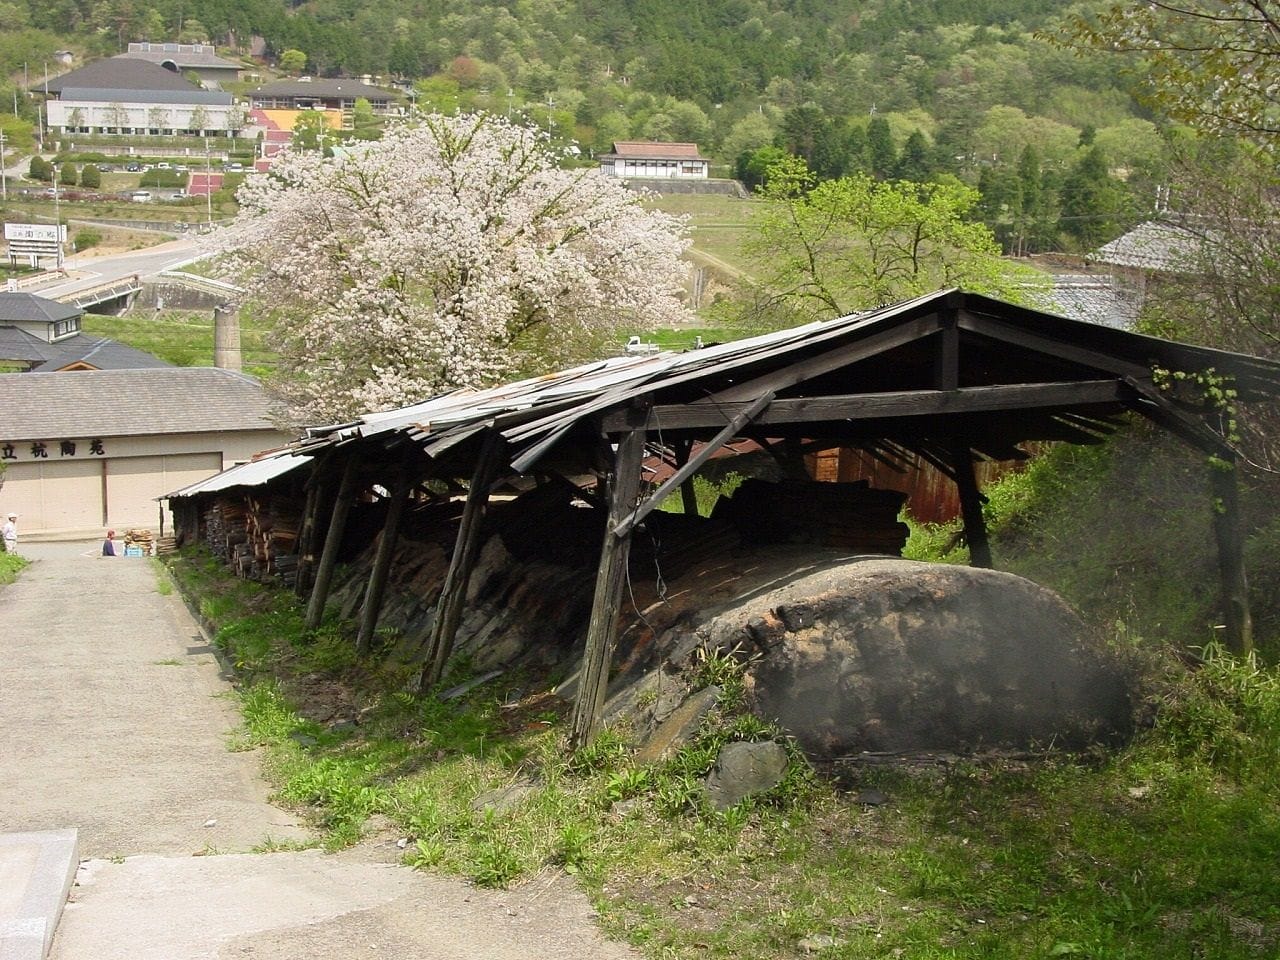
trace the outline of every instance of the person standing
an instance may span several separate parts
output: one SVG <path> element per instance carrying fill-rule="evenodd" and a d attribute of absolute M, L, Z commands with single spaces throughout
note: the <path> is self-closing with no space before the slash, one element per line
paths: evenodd
<path fill-rule="evenodd" d="M 114 540 L 114 530 L 107 530 L 106 538 L 102 545 L 101 555 L 107 557 L 114 557 L 122 555 L 117 550 L 117 546 Z"/>
<path fill-rule="evenodd" d="M 16 554 L 17 538 L 17 525 L 18 515 L 15 513 L 9 513 L 5 523 L 0 529 L 0 536 L 3 540 L 5 552 L 9 553 Z"/>

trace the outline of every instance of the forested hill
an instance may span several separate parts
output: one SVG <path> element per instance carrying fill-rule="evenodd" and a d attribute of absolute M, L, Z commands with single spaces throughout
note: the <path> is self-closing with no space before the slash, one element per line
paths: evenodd
<path fill-rule="evenodd" d="M 0 0 L 0 10 L 13 29 L 0 34 L 0 65 L 10 84 L 21 84 L 25 62 L 33 80 L 54 50 L 67 46 L 85 58 L 119 53 L 131 39 L 211 41 L 229 55 L 248 54 L 254 36 L 265 39 L 267 66 L 320 76 L 367 74 L 412 83 L 418 106 L 446 111 L 479 109 L 522 116 L 591 152 L 628 139 L 691 141 L 753 185 L 781 151 L 799 155 L 823 179 L 857 172 L 920 181 L 951 173 L 983 191 L 982 216 L 1009 249 L 1024 251 L 1071 245 L 1091 249 L 1142 216 L 1156 193 L 1166 150 L 1160 133 L 1129 97 L 1118 57 L 1079 56 L 1045 40 L 1074 9 L 1048 0 L 522 0 L 487 4 L 437 0 L 202 0 Z M 1082 189 L 1065 189 L 1078 169 Z M 1099 150 L 1082 169 L 1085 149 Z"/>
<path fill-rule="evenodd" d="M 929 105 L 936 72 L 995 61 L 1003 71 L 1048 53 L 1028 40 L 1027 32 L 1056 21 L 1064 8 L 1051 0 L 613 0 L 521 0 L 505 3 L 465 3 L 454 0 L 318 0 L 297 4 L 284 0 L 205 0 L 199 5 L 173 0 L 3 0 L 6 22 L 61 34 L 79 34 L 104 53 L 117 52 L 128 39 L 208 39 L 235 47 L 257 33 L 275 53 L 291 48 L 303 50 L 315 74 L 392 74 L 415 77 L 439 72 L 461 53 L 500 66 L 511 85 L 574 79 L 604 66 L 648 91 L 691 99 L 706 107 L 764 94 L 773 78 L 849 87 L 848 96 L 878 96 L 890 109 Z M 1017 75 L 1006 77 L 1006 102 L 1033 109 L 1036 90 Z M 1096 85 L 1061 56 L 1056 79 Z M 973 64 L 951 63 L 961 50 L 972 54 Z"/>

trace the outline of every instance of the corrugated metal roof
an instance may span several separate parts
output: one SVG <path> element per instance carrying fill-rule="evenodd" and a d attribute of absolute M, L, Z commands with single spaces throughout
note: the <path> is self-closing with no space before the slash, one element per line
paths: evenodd
<path fill-rule="evenodd" d="M 706 160 L 699 155 L 697 143 L 684 142 L 632 142 L 620 141 L 613 144 L 614 149 L 611 153 L 601 155 L 601 159 L 608 158 L 660 159 L 679 160 Z"/>
<path fill-rule="evenodd" d="M 174 499 L 218 492 L 235 487 L 250 487 L 259 486 L 309 464 L 313 459 L 312 455 L 291 448 L 264 454 L 253 460 L 234 466 L 215 475 L 177 490 L 157 499 Z"/>
<path fill-rule="evenodd" d="M 225 92 L 201 90 L 191 86 L 188 90 L 145 90 L 130 88 L 98 88 L 66 86 L 62 88 L 60 100 L 64 102 L 109 103 L 160 103 L 172 105 L 192 104 L 196 105 L 227 106 L 233 103 L 233 97 Z"/>

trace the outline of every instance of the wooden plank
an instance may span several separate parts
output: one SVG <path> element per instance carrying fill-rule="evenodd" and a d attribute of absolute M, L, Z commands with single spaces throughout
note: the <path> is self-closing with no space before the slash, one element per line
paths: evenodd
<path fill-rule="evenodd" d="M 912 320 L 833 349 L 811 358 L 793 363 L 781 369 L 720 391 L 696 403 L 718 405 L 723 403 L 745 401 L 770 391 L 776 394 L 790 387 L 937 333 L 942 328 L 939 316 L 934 314 Z"/>
<path fill-rule="evenodd" d="M 976 481 L 970 447 L 964 443 L 956 443 L 953 448 L 952 462 L 962 513 L 964 536 L 970 552 L 970 566 L 992 569 L 993 564 L 988 535 L 982 511 L 983 499 Z"/>
<path fill-rule="evenodd" d="M 345 530 L 346 523 L 355 493 L 358 473 L 357 456 L 353 450 L 347 454 L 339 489 L 331 514 L 329 526 L 306 613 L 305 628 L 312 631 L 321 624 L 337 558 Z"/>
<path fill-rule="evenodd" d="M 767 392 L 737 414 L 732 421 L 728 424 L 658 488 L 651 497 L 615 525 L 614 536 L 624 537 L 663 501 L 674 490 L 695 474 L 697 470 L 730 440 L 734 438 L 745 425 L 751 422 L 773 401 L 774 395 Z"/>
<path fill-rule="evenodd" d="M 1121 380 L 1097 380 L 973 387 L 944 390 L 890 391 L 873 393 L 803 398 L 777 398 L 753 422 L 763 425 L 917 417 L 1044 408 L 1086 406 L 1121 401 L 1125 394 Z M 667 430 L 714 429 L 749 408 L 752 404 L 734 401 L 708 407 L 698 404 L 670 405 L 652 408 L 645 426 Z M 605 416 L 602 426 L 606 433 L 619 433 L 626 429 L 626 411 Z"/>
<path fill-rule="evenodd" d="M 571 722 L 570 746 L 577 748 L 587 744 L 597 731 L 605 699 L 611 658 L 617 635 L 617 622 L 626 579 L 631 536 L 615 534 L 616 527 L 630 511 L 638 492 L 646 433 L 643 427 L 637 427 L 625 435 L 617 450 L 610 492 L 610 506 L 577 692 Z"/>
<path fill-rule="evenodd" d="M 1244 554 L 1245 542 L 1240 513 L 1238 489 L 1238 471 L 1234 458 L 1213 457 L 1209 464 L 1213 502 L 1213 527 L 1218 550 L 1221 596 L 1225 622 L 1224 645 L 1237 656 L 1247 656 L 1253 649 L 1253 633 Z"/>
<path fill-rule="evenodd" d="M 407 465 L 401 464 L 396 468 L 391 491 L 391 497 L 380 540 L 364 598 L 356 645 L 357 655 L 364 656 L 370 651 L 382 604 L 393 554 L 398 541 L 399 528 L 410 493 Z"/>
<path fill-rule="evenodd" d="M 311 573 L 314 567 L 314 545 L 319 507 L 322 496 L 322 483 L 315 474 L 308 484 L 304 502 L 303 517 L 298 544 L 298 562 L 295 573 L 294 589 L 297 596 L 302 597 L 311 585 Z"/>
<path fill-rule="evenodd" d="M 437 603 L 435 618 L 424 654 L 423 668 L 419 680 L 419 689 L 426 689 L 439 682 L 452 652 L 471 576 L 479 550 L 482 527 L 491 489 L 504 460 L 505 442 L 499 433 L 491 430 L 486 436 L 475 468 L 446 577 Z"/>

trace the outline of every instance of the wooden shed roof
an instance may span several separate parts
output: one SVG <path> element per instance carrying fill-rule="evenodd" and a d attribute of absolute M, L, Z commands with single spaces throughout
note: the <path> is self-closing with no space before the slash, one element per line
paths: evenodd
<path fill-rule="evenodd" d="M 992 460 L 1023 459 L 1020 442 L 1052 440 L 1088 443 L 1111 431 L 1122 413 L 1135 410 L 1206 450 L 1225 447 L 1208 414 L 1192 399 L 1156 386 L 1156 369 L 1229 376 L 1243 399 L 1280 393 L 1280 364 L 1264 359 L 1169 341 L 1071 319 L 952 289 L 875 310 L 687 352 L 605 359 L 554 374 L 482 390 L 458 390 L 406 408 L 367 414 L 350 423 L 312 428 L 303 444 L 311 454 L 329 447 L 369 443 L 383 447 L 413 445 L 435 461 L 443 474 L 468 476 L 483 435 L 492 428 L 506 441 L 509 465 L 518 473 L 598 448 L 601 437 L 615 438 L 642 424 L 655 442 L 710 439 L 741 418 L 737 434 L 858 445 L 894 460 L 913 452 L 946 469 L 947 451 L 958 443 Z"/>

